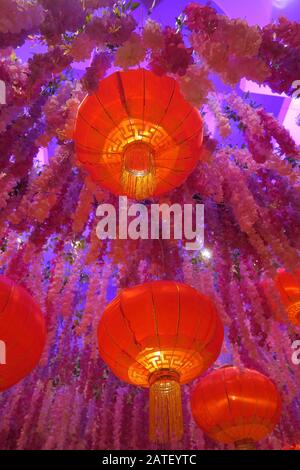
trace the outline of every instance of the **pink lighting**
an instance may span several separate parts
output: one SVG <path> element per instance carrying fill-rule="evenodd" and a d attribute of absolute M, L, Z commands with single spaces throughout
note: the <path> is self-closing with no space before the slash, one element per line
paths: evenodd
<path fill-rule="evenodd" d="M 36 161 L 40 163 L 42 165 L 47 165 L 49 164 L 49 160 L 48 149 L 44 147 L 41 147 L 36 157 Z"/>
<path fill-rule="evenodd" d="M 268 95 L 276 97 L 280 97 L 287 98 L 287 96 L 284 92 L 283 94 L 274 93 L 269 86 L 265 85 L 260 85 L 252 81 L 251 81 L 244 78 L 241 81 L 240 86 L 241 90 L 246 93 L 248 92 L 251 93 L 264 95 Z"/>
<path fill-rule="evenodd" d="M 295 1 L 296 0 L 273 0 L 273 4 L 274 8 L 282 10 L 284 9 Z"/>
<path fill-rule="evenodd" d="M 233 18 L 242 18 L 246 20 L 250 25 L 258 24 L 259 26 L 263 26 L 269 22 L 271 18 L 272 14 L 272 0 L 251 0 L 251 2 L 232 0 L 219 0 L 215 2 L 223 9 L 225 14 Z"/>

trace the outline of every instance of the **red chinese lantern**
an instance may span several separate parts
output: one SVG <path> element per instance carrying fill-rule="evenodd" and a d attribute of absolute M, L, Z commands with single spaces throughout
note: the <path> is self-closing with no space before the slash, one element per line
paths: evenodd
<path fill-rule="evenodd" d="M 28 292 L 23 288 L 4 276 L 0 276 L 0 384 L 0 391 L 6 390 L 21 380 L 32 371 L 39 361 L 45 342 L 45 324 L 40 309 Z"/>
<path fill-rule="evenodd" d="M 281 297 L 283 304 L 285 305 L 289 320 L 293 324 L 300 327 L 300 270 L 298 270 L 293 273 L 288 272 L 283 269 L 279 269 L 277 273 L 276 282 L 277 287 Z"/>
<path fill-rule="evenodd" d="M 218 369 L 201 379 L 192 393 L 191 402 L 192 414 L 199 427 L 210 437 L 216 441 L 227 443 L 235 443 L 237 449 L 255 449 L 255 443 L 272 432 L 279 420 L 281 412 L 281 397 L 276 387 L 272 381 L 257 371 L 230 366 Z"/>
<path fill-rule="evenodd" d="M 223 340 L 223 326 L 212 302 L 206 297 L 187 285 L 170 281 L 156 281 L 124 290 L 107 306 L 98 326 L 98 339 L 100 355 L 116 375 L 122 380 L 138 386 L 150 387 L 150 423 L 149 434 L 152 441 L 163 443 L 180 439 L 183 433 L 180 385 L 191 381 L 210 367 L 219 355 Z"/>
<path fill-rule="evenodd" d="M 142 69 L 117 72 L 100 81 L 97 91 L 92 95 L 86 97 L 79 108 L 74 136 L 78 161 L 91 175 L 98 184 L 115 194 L 125 195 L 137 199 L 142 199 L 163 194 L 182 184 L 195 167 L 200 158 L 200 151 L 203 139 L 203 123 L 198 111 L 185 101 L 180 91 L 178 83 L 172 78 L 167 76 L 157 76 L 152 72 Z"/>

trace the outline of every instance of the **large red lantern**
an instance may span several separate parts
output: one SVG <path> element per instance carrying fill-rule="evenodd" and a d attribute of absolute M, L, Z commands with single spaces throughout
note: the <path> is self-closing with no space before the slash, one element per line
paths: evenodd
<path fill-rule="evenodd" d="M 289 320 L 293 324 L 300 327 L 300 269 L 292 273 L 288 272 L 283 269 L 279 269 L 277 273 L 276 282 L 277 287 L 281 297 L 283 304 L 285 305 Z"/>
<path fill-rule="evenodd" d="M 98 339 L 100 354 L 103 359 L 120 379 L 135 385 L 150 388 L 150 440 L 162 443 L 180 439 L 183 432 L 180 386 L 194 379 L 210 367 L 219 355 L 223 340 L 223 326 L 212 302 L 206 297 L 187 285 L 169 281 L 156 281 L 124 290 L 106 308 L 99 324 Z"/>
<path fill-rule="evenodd" d="M 43 317 L 40 309 L 31 296 L 26 290 L 6 277 L 0 275 L 0 339 L 1 349 L 0 372 L 0 391 L 4 391 L 18 382 L 31 372 L 37 364 L 40 358 L 45 342 L 45 326 Z"/>
<path fill-rule="evenodd" d="M 191 401 L 192 414 L 199 427 L 210 437 L 216 441 L 227 443 L 235 443 L 237 449 L 255 449 L 255 443 L 269 434 L 279 421 L 281 410 L 281 397 L 276 387 L 272 381 L 257 371 L 235 367 L 224 367 L 214 371 L 199 381 L 192 394 Z"/>
<path fill-rule="evenodd" d="M 178 83 L 172 78 L 167 76 L 157 76 L 152 72 L 142 69 L 117 72 L 100 81 L 97 91 L 92 95 L 86 97 L 79 108 L 74 136 L 78 161 L 91 175 L 98 184 L 115 194 L 125 195 L 137 199 L 142 199 L 163 194 L 182 184 L 195 167 L 200 158 L 200 153 L 203 137 L 203 123 L 198 111 L 185 101 L 180 91 Z"/>

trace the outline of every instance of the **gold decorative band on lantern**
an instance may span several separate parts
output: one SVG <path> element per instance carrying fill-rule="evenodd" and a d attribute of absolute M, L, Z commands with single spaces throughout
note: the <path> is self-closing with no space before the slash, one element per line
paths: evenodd
<path fill-rule="evenodd" d="M 238 450 L 256 450 L 256 445 L 254 440 L 249 438 L 250 439 L 246 439 L 240 440 L 235 442 L 235 449 Z"/>
<path fill-rule="evenodd" d="M 293 303 L 287 307 L 287 311 L 290 322 L 294 324 L 299 326 L 300 324 L 300 301 L 298 302 Z"/>
<path fill-rule="evenodd" d="M 160 370 L 151 374 L 149 378 L 150 390 L 150 406 L 149 437 L 151 441 L 162 445 L 179 440 L 183 437 L 183 423 L 181 397 L 180 380 L 179 374 L 175 371 L 169 370 Z"/>

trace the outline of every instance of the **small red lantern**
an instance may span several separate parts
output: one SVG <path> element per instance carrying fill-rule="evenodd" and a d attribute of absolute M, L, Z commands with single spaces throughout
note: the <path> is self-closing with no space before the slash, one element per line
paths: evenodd
<path fill-rule="evenodd" d="M 0 372 L 0 391 L 4 391 L 20 381 L 34 369 L 40 358 L 45 342 L 45 323 L 40 309 L 31 296 L 23 287 L 17 285 L 12 281 L 6 277 L 0 275 L 0 335 L 1 349 Z"/>
<path fill-rule="evenodd" d="M 283 303 L 285 305 L 289 320 L 293 324 L 300 327 L 300 269 L 292 273 L 288 272 L 283 269 L 280 269 L 277 271 L 276 284 L 279 292 Z"/>
<path fill-rule="evenodd" d="M 227 443 L 235 443 L 237 449 L 255 449 L 255 443 L 272 432 L 279 420 L 281 412 L 281 397 L 276 387 L 272 381 L 257 371 L 230 366 L 218 369 L 201 379 L 192 393 L 191 402 L 192 414 L 199 427 L 210 437 L 216 441 Z"/>
<path fill-rule="evenodd" d="M 86 97 L 79 108 L 74 136 L 78 161 L 90 174 L 97 183 L 115 194 L 124 195 L 137 199 L 144 199 L 166 193 L 182 184 L 195 167 L 201 156 L 201 147 L 203 139 L 203 123 L 198 111 L 185 101 L 176 80 L 167 76 L 158 76 L 147 70 L 140 69 L 123 72 L 117 72 L 100 81 L 98 89 L 94 94 Z"/>
<path fill-rule="evenodd" d="M 161 443 L 181 439 L 183 431 L 183 425 L 181 405 L 180 385 L 191 381 L 210 367 L 219 355 L 223 340 L 223 326 L 212 302 L 206 297 L 187 285 L 169 281 L 159 281 L 148 283 L 124 290 L 107 306 L 98 326 L 98 341 L 100 354 L 105 362 L 120 379 L 135 385 L 150 388 L 150 439 Z"/>

